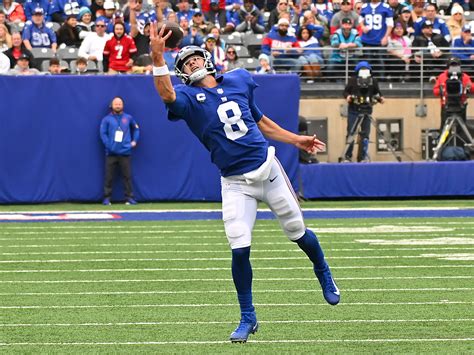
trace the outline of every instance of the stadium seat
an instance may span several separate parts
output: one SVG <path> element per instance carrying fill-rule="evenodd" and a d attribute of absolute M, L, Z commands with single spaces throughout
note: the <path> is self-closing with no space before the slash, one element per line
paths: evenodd
<path fill-rule="evenodd" d="M 232 34 L 226 35 L 221 35 L 222 40 L 224 40 L 227 45 L 241 45 L 242 43 L 242 35 L 239 33 L 237 32 Z"/>
<path fill-rule="evenodd" d="M 94 61 L 90 61 L 90 59 L 87 63 L 87 73 L 91 73 L 90 74 L 94 73 L 94 74 L 99 72 L 99 70 L 97 65 Z M 72 74 L 76 74 L 76 61 L 72 61 L 70 64 L 70 70 Z"/>
<path fill-rule="evenodd" d="M 64 48 L 60 48 L 58 51 L 58 58 L 59 58 L 68 62 L 71 62 L 77 59 L 78 57 L 78 49 L 76 48 L 70 47 L 66 47 Z"/>
<path fill-rule="evenodd" d="M 252 57 L 258 57 L 259 54 L 261 50 L 261 46 L 264 35 L 260 34 L 249 33 L 244 36 L 243 40 L 243 44 L 246 46 L 250 53 Z"/>
<path fill-rule="evenodd" d="M 244 46 L 235 46 L 236 54 L 237 54 L 239 58 L 246 58 L 251 57 L 249 52 L 247 48 Z"/>
<path fill-rule="evenodd" d="M 45 26 L 48 28 L 52 29 L 55 32 L 57 32 L 61 25 L 59 23 L 53 22 L 47 22 Z"/>
<path fill-rule="evenodd" d="M 53 52 L 51 48 L 33 48 L 32 47 L 31 52 L 34 58 L 40 61 L 45 59 L 49 59 L 48 60 L 54 57 L 55 57 L 55 53 Z"/>
<path fill-rule="evenodd" d="M 41 71 L 44 72 L 48 72 L 49 66 L 49 60 L 43 60 L 41 64 Z M 69 65 L 66 61 L 62 60 L 60 60 L 60 66 L 62 69 L 62 71 L 69 72 Z"/>
<path fill-rule="evenodd" d="M 246 58 L 241 61 L 244 63 L 244 68 L 249 71 L 254 71 L 259 65 L 259 63 L 257 59 L 253 58 Z"/>

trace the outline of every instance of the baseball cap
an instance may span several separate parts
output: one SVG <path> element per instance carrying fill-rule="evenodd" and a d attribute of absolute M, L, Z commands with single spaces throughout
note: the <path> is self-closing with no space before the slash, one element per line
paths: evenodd
<path fill-rule="evenodd" d="M 348 0 L 342 0 L 341 4 L 344 5 L 350 4 L 349 5 L 352 3 Z"/>
<path fill-rule="evenodd" d="M 43 8 L 38 7 L 34 9 L 33 14 L 33 15 L 40 14 L 38 15 L 43 15 L 44 13 L 44 12 Z"/>
<path fill-rule="evenodd" d="M 17 60 L 21 60 L 25 59 L 29 61 L 30 59 L 30 57 L 26 54 L 24 53 L 23 52 Z"/>
<path fill-rule="evenodd" d="M 215 34 L 208 34 L 205 38 L 205 40 L 206 42 L 210 40 L 216 41 L 217 40 L 215 36 L 213 35 Z"/>
<path fill-rule="evenodd" d="M 471 32 L 471 28 L 470 25 L 467 24 L 462 27 L 462 32 Z"/>
<path fill-rule="evenodd" d="M 352 19 L 350 18 L 346 18 L 348 17 L 344 18 L 341 20 L 341 24 L 352 24 Z"/>
<path fill-rule="evenodd" d="M 263 60 L 261 59 L 268 61 L 266 62 L 270 62 L 270 60 L 269 56 L 263 53 L 261 53 L 258 58 L 258 60 Z"/>
<path fill-rule="evenodd" d="M 433 27 L 433 22 L 429 20 L 427 20 L 422 24 L 422 28 L 431 27 Z"/>
<path fill-rule="evenodd" d="M 198 11 L 197 11 L 192 15 L 195 16 L 202 16 L 202 12 Z"/>
<path fill-rule="evenodd" d="M 401 13 L 411 13 L 410 9 L 407 7 L 403 7 L 400 12 Z"/>
<path fill-rule="evenodd" d="M 288 20 L 289 19 L 283 18 L 282 18 L 278 20 L 278 25 L 284 24 L 288 25 L 290 24 Z"/>

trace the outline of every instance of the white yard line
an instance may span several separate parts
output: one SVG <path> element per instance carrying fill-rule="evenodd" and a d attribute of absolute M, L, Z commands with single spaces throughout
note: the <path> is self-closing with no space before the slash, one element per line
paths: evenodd
<path fill-rule="evenodd" d="M 24 305 L 0 306 L 0 309 L 78 309 L 117 308 L 194 308 L 211 307 L 224 308 L 229 307 L 234 308 L 238 307 L 235 303 L 225 304 L 215 303 L 217 304 L 155 304 L 105 305 L 49 305 L 45 306 L 41 305 Z M 474 301 L 433 301 L 431 302 L 351 302 L 340 303 L 337 307 L 368 306 L 389 306 L 412 305 L 474 305 Z M 300 304 L 290 303 L 278 304 L 272 303 L 268 304 L 260 303 L 256 303 L 253 305 L 260 307 L 307 307 L 320 306 L 327 307 L 328 303 L 298 303 Z"/>
<path fill-rule="evenodd" d="M 126 322 L 104 323 L 26 323 L 0 324 L 0 327 L 6 328 L 29 327 L 95 327 L 148 326 L 173 325 L 220 325 L 235 324 L 235 321 L 176 321 L 172 322 L 168 321 L 162 322 Z M 386 324 L 393 323 L 421 323 L 456 322 L 474 322 L 474 319 L 467 319 L 461 318 L 463 319 L 362 319 L 340 320 L 273 320 L 271 321 L 259 320 L 260 324 L 333 324 L 376 323 Z"/>
<path fill-rule="evenodd" d="M 400 338 L 396 339 L 392 338 L 386 339 L 309 339 L 271 340 L 250 340 L 249 343 L 262 344 L 323 344 L 346 343 L 419 343 L 442 342 L 473 342 L 474 338 Z M 224 341 L 173 341 L 151 342 L 55 342 L 9 343 L 0 343 L 0 346 L 8 347 L 9 346 L 146 346 L 169 345 L 207 345 L 230 344 L 228 340 Z"/>
<path fill-rule="evenodd" d="M 103 255 L 126 254 L 170 254 L 174 253 L 185 254 L 212 253 L 219 254 L 229 254 L 229 250 L 144 250 L 142 251 L 130 250 L 128 251 L 91 251 L 43 252 L 12 252 L 0 253 L 0 256 L 19 256 L 23 255 L 27 256 L 31 255 Z M 451 250 L 474 250 L 474 247 L 463 247 L 465 246 L 453 247 L 450 246 L 446 247 L 440 246 L 431 248 L 421 247 L 409 248 L 411 247 L 401 248 L 380 248 L 376 247 L 368 248 L 325 248 L 326 252 L 358 252 L 369 251 L 373 252 L 386 251 L 425 251 L 434 250 L 438 251 Z M 260 253 L 301 253 L 300 249 L 294 248 L 296 249 L 253 249 L 251 254 Z"/>
<path fill-rule="evenodd" d="M 60 269 L 56 270 L 52 269 L 16 270 L 0 270 L 0 274 L 15 273 L 72 273 L 76 272 L 80 273 L 89 272 L 145 272 L 168 271 L 229 271 L 228 267 L 223 268 L 215 267 L 211 267 L 207 268 L 133 268 L 111 269 Z M 373 265 L 363 266 L 332 266 L 331 269 L 411 269 L 428 268 L 426 269 L 441 268 L 474 268 L 474 264 L 468 265 L 404 265 L 382 266 Z M 307 270 L 309 266 L 303 267 L 253 267 L 253 270 Z"/>
<path fill-rule="evenodd" d="M 0 284 L 4 283 L 9 284 L 47 284 L 76 283 L 151 283 L 156 282 L 161 283 L 186 282 L 184 283 L 195 282 L 232 282 L 232 278 L 188 278 L 186 279 L 115 279 L 93 280 L 89 279 L 79 280 L 0 280 Z M 474 279 L 474 276 L 470 275 L 458 275 L 456 276 L 407 276 L 395 277 L 391 276 L 375 277 L 338 277 L 337 281 L 353 281 L 364 280 L 368 281 L 375 280 L 420 280 L 418 279 L 429 280 Z M 257 282 L 264 282 L 283 281 L 287 282 L 296 281 L 312 281 L 316 280 L 313 277 L 309 278 L 254 278 L 253 280 Z"/>
<path fill-rule="evenodd" d="M 0 296 L 65 296 L 69 295 L 74 296 L 86 296 L 109 295 L 153 295 L 157 294 L 161 295 L 190 294 L 204 294 L 208 293 L 213 294 L 235 294 L 235 289 L 230 289 L 228 290 L 181 290 L 165 291 L 161 290 L 157 291 L 108 291 L 86 292 L 24 292 L 0 293 Z M 460 287 L 458 288 L 378 288 L 356 289 L 341 289 L 342 292 L 363 292 L 409 292 L 432 291 L 452 292 L 463 291 L 473 291 L 474 288 L 464 288 Z M 285 293 L 289 294 L 296 293 L 318 293 L 321 291 L 314 289 L 284 289 L 280 290 L 276 289 L 266 289 L 264 290 L 253 290 L 253 293 L 261 293 L 265 294 L 270 293 Z"/>
<path fill-rule="evenodd" d="M 115 258 L 93 259 L 43 259 L 7 260 L 0 260 L 0 264 L 29 263 L 37 263 L 41 264 L 48 263 L 82 263 L 95 262 L 99 263 L 104 262 L 168 262 L 172 261 L 187 262 L 192 262 L 201 261 L 205 262 L 214 261 L 232 261 L 231 257 L 218 257 L 214 258 Z M 445 259 L 451 257 L 474 257 L 474 254 L 434 254 L 412 255 L 405 256 L 401 255 L 379 255 L 357 256 L 332 256 L 327 258 L 331 260 L 360 260 L 367 259 L 371 260 L 378 259 L 426 259 L 441 258 L 447 260 L 453 260 L 451 259 Z M 301 255 L 301 256 L 290 257 L 286 256 L 280 257 L 253 257 L 251 261 L 280 261 L 307 260 L 306 256 Z"/>

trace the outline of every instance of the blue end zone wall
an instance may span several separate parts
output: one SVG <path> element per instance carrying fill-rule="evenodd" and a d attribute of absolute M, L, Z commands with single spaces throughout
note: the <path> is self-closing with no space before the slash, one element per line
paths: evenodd
<path fill-rule="evenodd" d="M 133 182 L 137 200 L 220 200 L 220 180 L 218 171 L 210 161 L 209 154 L 189 131 L 184 122 L 173 123 L 167 120 L 163 103 L 155 91 L 151 77 L 139 76 L 106 76 L 10 77 L 0 76 L 0 203 L 31 203 L 65 201 L 93 201 L 102 199 L 102 186 L 104 170 L 104 150 L 99 137 L 99 127 L 102 117 L 107 114 L 109 101 L 117 95 L 125 99 L 125 111 L 136 117 L 141 129 L 141 139 L 133 155 Z M 300 89 L 298 77 L 293 75 L 263 76 L 253 77 L 260 86 L 256 91 L 257 103 L 264 113 L 289 131 L 297 132 Z M 297 188 L 298 152 L 293 146 L 272 142 L 277 147 L 277 155 L 284 166 L 294 187 Z M 114 192 L 114 197 L 122 197 L 120 188 Z"/>

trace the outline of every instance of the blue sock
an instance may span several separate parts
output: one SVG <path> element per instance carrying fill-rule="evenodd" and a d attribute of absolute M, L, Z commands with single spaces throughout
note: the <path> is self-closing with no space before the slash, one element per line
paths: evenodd
<path fill-rule="evenodd" d="M 316 236 L 310 229 L 306 229 L 305 234 L 299 239 L 295 241 L 298 245 L 306 254 L 313 263 L 314 264 L 314 268 L 319 270 L 324 269 L 326 265 L 323 252 L 318 240 Z"/>
<path fill-rule="evenodd" d="M 253 275 L 250 260 L 250 247 L 232 249 L 232 274 L 234 283 L 237 293 L 240 306 L 241 312 L 254 312 L 254 307 L 252 303 L 252 279 Z"/>

